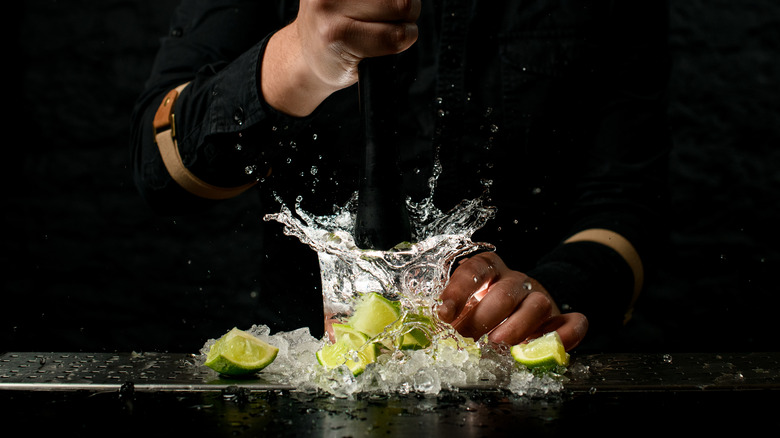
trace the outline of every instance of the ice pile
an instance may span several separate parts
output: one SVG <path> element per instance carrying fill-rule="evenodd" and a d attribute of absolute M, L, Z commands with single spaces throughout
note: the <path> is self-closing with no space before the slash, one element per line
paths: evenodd
<path fill-rule="evenodd" d="M 476 342 L 480 353 L 452 338 L 436 338 L 433 345 L 427 349 L 387 351 L 379 356 L 376 362 L 369 364 L 363 373 L 355 376 L 345 367 L 329 370 L 319 364 L 315 354 L 328 340 L 314 338 L 307 327 L 292 331 L 272 333 L 269 327 L 262 325 L 255 325 L 246 331 L 280 349 L 275 361 L 261 372 L 263 379 L 267 381 L 290 386 L 300 391 L 323 392 L 339 397 L 348 397 L 358 394 L 419 394 L 436 395 L 443 391 L 466 389 L 504 389 L 518 395 L 536 396 L 561 392 L 566 376 L 551 373 L 537 374 L 515 364 L 510 355 L 483 342 Z M 214 340 L 209 340 L 200 351 L 204 357 Z"/>

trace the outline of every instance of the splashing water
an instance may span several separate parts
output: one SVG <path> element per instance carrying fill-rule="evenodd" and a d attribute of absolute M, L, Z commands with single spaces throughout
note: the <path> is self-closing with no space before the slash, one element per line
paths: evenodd
<path fill-rule="evenodd" d="M 388 299 L 401 302 L 401 320 L 407 312 L 425 315 L 434 323 L 423 328 L 432 340 L 430 346 L 416 350 L 387 349 L 356 378 L 345 366 L 330 370 L 318 364 L 316 351 L 330 341 L 327 334 L 320 340 L 314 339 L 307 328 L 271 335 L 267 325 L 254 326 L 248 331 L 280 349 L 277 359 L 262 372 L 264 377 L 305 390 L 322 390 L 341 397 L 364 392 L 411 392 L 437 394 L 442 390 L 469 387 L 506 388 L 517 394 L 541 394 L 560 391 L 562 376 L 538 376 L 517 367 L 505 350 L 489 344 L 485 338 L 475 342 L 464 339 L 449 325 L 440 320 L 436 311 L 440 293 L 446 285 L 450 271 L 458 258 L 478 251 L 495 249 L 491 244 L 473 242 L 470 237 L 495 215 L 495 208 L 484 205 L 483 199 L 465 200 L 445 214 L 431 203 L 436 177 L 430 179 L 431 196 L 417 204 L 407 200 L 414 242 L 401 242 L 391 251 L 364 250 L 357 247 L 353 238 L 357 194 L 331 215 L 315 216 L 301 208 L 302 197 L 298 197 L 292 211 L 282 201 L 279 213 L 265 215 L 264 220 L 282 223 L 285 234 L 296 237 L 318 253 L 325 314 L 337 321 L 347 321 L 363 292 L 379 292 Z M 414 328 L 413 323 L 392 325 L 368 341 L 392 345 L 384 340 L 395 339 Z M 208 350 L 211 340 L 201 350 L 204 355 Z"/>
<path fill-rule="evenodd" d="M 378 292 L 390 300 L 400 301 L 404 310 L 416 310 L 429 315 L 438 303 L 438 295 L 446 284 L 452 265 L 458 257 L 480 250 L 493 250 L 493 245 L 472 242 L 470 236 L 494 215 L 494 208 L 484 206 L 481 200 L 464 201 L 446 215 L 437 210 L 428 201 L 417 204 L 408 203 L 412 220 L 412 236 L 416 243 L 402 242 L 392 251 L 364 250 L 357 247 L 353 238 L 356 196 L 330 216 L 313 216 L 300 207 L 301 197 L 296 202 L 294 212 L 282 205 L 280 213 L 265 215 L 265 221 L 275 220 L 283 224 L 285 234 L 294 236 L 317 252 L 320 265 L 325 313 L 341 321 L 350 315 L 357 299 L 365 292 Z"/>

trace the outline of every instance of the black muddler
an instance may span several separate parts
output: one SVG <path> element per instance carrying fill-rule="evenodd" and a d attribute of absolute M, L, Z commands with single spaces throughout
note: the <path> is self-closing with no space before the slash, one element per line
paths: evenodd
<path fill-rule="evenodd" d="M 399 106 L 397 56 L 390 56 L 363 59 L 359 65 L 359 100 L 363 122 L 365 145 L 363 152 L 363 165 L 360 169 L 360 179 L 354 236 L 357 246 L 362 249 L 388 250 L 400 243 L 411 241 L 411 229 L 402 186 L 402 180 L 399 165 L 398 116 Z"/>

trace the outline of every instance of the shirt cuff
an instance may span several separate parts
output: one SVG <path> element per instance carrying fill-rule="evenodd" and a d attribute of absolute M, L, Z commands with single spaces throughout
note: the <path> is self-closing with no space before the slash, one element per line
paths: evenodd
<path fill-rule="evenodd" d="M 540 260 L 536 267 L 526 273 L 539 282 L 551 295 L 563 313 L 573 311 L 583 313 L 588 318 L 591 331 L 619 327 L 624 321 L 626 313 L 630 310 L 634 287 L 633 272 L 627 263 L 615 250 L 598 243 L 585 241 L 565 244 L 559 246 Z"/>

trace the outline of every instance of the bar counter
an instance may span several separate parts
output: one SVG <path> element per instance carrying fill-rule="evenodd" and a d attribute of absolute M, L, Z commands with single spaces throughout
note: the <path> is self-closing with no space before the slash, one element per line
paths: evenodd
<path fill-rule="evenodd" d="M 404 393 L 382 394 L 357 394 L 349 397 L 306 391 L 264 380 L 261 374 L 254 379 L 227 380 L 193 363 L 193 355 L 165 353 L 64 353 L 12 352 L 0 354 L 0 413 L 6 425 L 18 424 L 38 437 L 50 432 L 71 436 L 184 436 L 191 434 L 208 437 L 237 436 L 317 436 L 330 437 L 387 436 L 560 436 L 564 434 L 593 433 L 604 435 L 663 434 L 754 433 L 764 435 L 777 428 L 780 402 L 780 353 L 721 353 L 621 354 L 613 353 L 574 355 L 561 390 L 545 394 L 520 394 L 484 385 L 446 389 L 436 394 Z"/>

